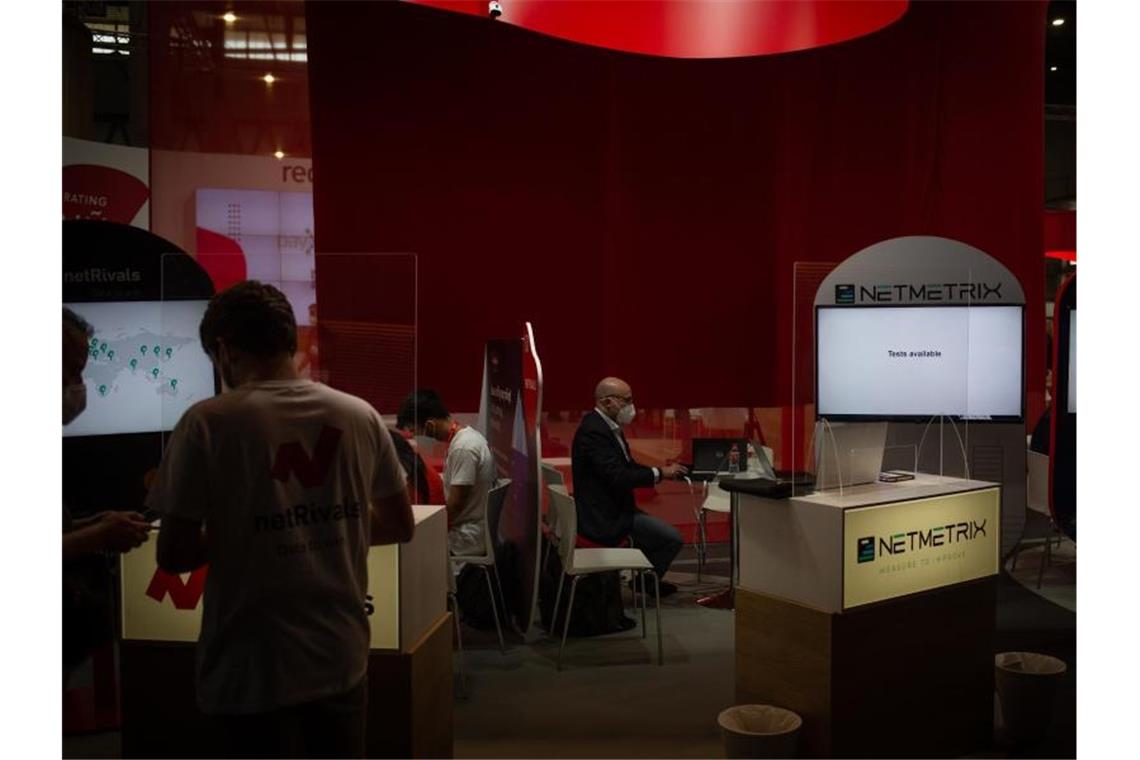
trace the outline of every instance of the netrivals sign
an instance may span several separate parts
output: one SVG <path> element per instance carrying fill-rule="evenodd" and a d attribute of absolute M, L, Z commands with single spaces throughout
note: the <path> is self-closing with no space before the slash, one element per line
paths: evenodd
<path fill-rule="evenodd" d="M 63 160 L 62 181 L 63 219 L 89 219 L 127 224 L 149 230 L 149 153 L 147 149 L 108 144 L 64 137 L 63 142 Z"/>
<path fill-rule="evenodd" d="M 844 515 L 844 609 L 994 575 L 998 572 L 1000 543 L 1000 492 L 997 487 L 908 502 L 845 510 Z"/>
<path fill-rule="evenodd" d="M 541 372 L 529 325 L 523 339 L 493 340 L 486 344 L 484 390 L 479 419 L 496 462 L 498 477 L 512 480 L 498 523 L 489 523 L 499 550 L 500 572 L 506 604 L 520 632 L 527 635 L 532 626 L 537 597 L 537 574 L 539 539 L 539 508 L 538 479 L 539 457 L 537 428 L 540 402 Z"/>

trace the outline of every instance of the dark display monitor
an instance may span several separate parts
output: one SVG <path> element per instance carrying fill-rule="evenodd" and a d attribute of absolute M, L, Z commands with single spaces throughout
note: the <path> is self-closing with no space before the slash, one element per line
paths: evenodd
<path fill-rule="evenodd" d="M 836 420 L 909 420 L 943 416 L 974 420 L 1021 421 L 1024 413 L 1023 339 L 1023 306 L 1015 305 L 924 306 L 829 306 L 816 309 L 816 416 Z"/>
<path fill-rule="evenodd" d="M 191 404 L 216 394 L 214 368 L 200 345 L 198 330 L 208 300 L 172 301 L 98 302 L 64 304 L 93 325 L 94 333 L 88 340 L 88 360 L 83 374 L 87 396 L 86 410 L 70 424 L 63 427 L 63 435 L 70 437 L 170 431 Z"/>

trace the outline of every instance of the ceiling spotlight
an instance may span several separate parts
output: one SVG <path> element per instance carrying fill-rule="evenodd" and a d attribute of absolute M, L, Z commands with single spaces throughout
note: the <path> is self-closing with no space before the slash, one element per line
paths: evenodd
<path fill-rule="evenodd" d="M 1057 17 L 1052 22 L 1052 26 L 1057 27 L 1064 25 L 1065 21 L 1064 17 Z"/>
<path fill-rule="evenodd" d="M 221 18 L 228 24 L 233 24 L 237 20 L 237 16 L 231 11 L 227 11 Z"/>
<path fill-rule="evenodd" d="M 278 149 L 274 154 L 275 158 L 279 160 L 284 158 L 285 154 L 282 150 Z"/>
<path fill-rule="evenodd" d="M 262 78 L 266 84 L 271 85 L 277 80 L 271 73 L 266 73 Z"/>
<path fill-rule="evenodd" d="M 1051 66 L 1050 69 L 1051 72 L 1055 72 L 1058 71 L 1058 67 L 1056 66 Z"/>

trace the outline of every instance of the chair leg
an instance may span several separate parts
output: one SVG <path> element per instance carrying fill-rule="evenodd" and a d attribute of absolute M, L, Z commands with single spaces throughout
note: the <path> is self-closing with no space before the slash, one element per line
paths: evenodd
<path fill-rule="evenodd" d="M 646 638 L 647 634 L 646 629 L 646 603 L 644 571 L 636 571 L 637 578 L 640 583 L 640 600 L 642 624 L 642 639 Z M 635 598 L 635 609 L 639 599 Z"/>
<path fill-rule="evenodd" d="M 660 593 L 659 581 L 658 577 L 654 571 L 649 571 L 654 581 L 656 609 L 657 642 L 658 646 L 658 664 L 663 666 L 663 648 L 661 622 Z"/>
<path fill-rule="evenodd" d="M 489 571 L 486 565 L 480 566 L 483 571 L 487 584 L 491 600 L 492 611 L 496 626 L 501 652 L 505 653 L 505 644 L 495 599 L 495 593 L 492 584 Z"/>
<path fill-rule="evenodd" d="M 560 600 L 566 576 L 564 570 L 559 579 L 555 602 L 550 623 L 550 628 L 548 633 L 557 637 L 557 614 L 559 610 Z"/>
<path fill-rule="evenodd" d="M 449 604 L 452 610 L 456 636 L 458 647 L 458 661 L 459 693 L 462 698 L 466 698 L 467 694 L 466 689 L 466 679 L 463 664 L 464 654 L 461 629 L 457 599 L 455 593 L 449 592 L 448 597 Z"/>
<path fill-rule="evenodd" d="M 577 584 L 581 577 L 576 575 L 573 579 L 571 586 L 571 590 L 564 625 L 557 663 L 557 670 L 562 670 L 562 656 L 568 632 L 570 620 L 576 589 Z"/>
<path fill-rule="evenodd" d="M 504 621 L 509 622 L 509 614 L 502 588 L 499 574 L 497 570 L 497 565 L 492 565 L 491 570 L 494 576 L 495 584 L 499 594 L 499 599 L 502 604 L 502 612 Z"/>
<path fill-rule="evenodd" d="M 1051 558 L 1051 539 L 1046 538 L 1043 555 L 1040 564 L 1036 588 L 1039 590 L 1042 584 L 1044 571 Z"/>
<path fill-rule="evenodd" d="M 703 508 L 698 511 L 698 536 L 697 557 L 698 561 L 697 582 L 701 583 L 703 567 L 706 561 L 707 541 L 705 523 L 705 511 Z"/>

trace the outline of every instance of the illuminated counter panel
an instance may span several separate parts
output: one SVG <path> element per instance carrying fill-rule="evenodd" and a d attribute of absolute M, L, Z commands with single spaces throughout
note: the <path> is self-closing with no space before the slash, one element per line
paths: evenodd
<path fill-rule="evenodd" d="M 446 513 L 443 506 L 414 506 L 415 535 L 407 544 L 371 547 L 368 558 L 369 584 L 367 597 L 360 602 L 370 611 L 371 633 L 368 752 L 369 757 L 450 757 L 452 752 L 451 617 L 446 611 L 448 563 Z M 156 565 L 155 539 L 121 557 L 122 625 L 121 663 L 123 757 L 209 757 L 222 740 L 216 723 L 200 715 L 195 698 L 195 647 L 201 623 L 201 601 L 208 568 L 176 576 L 163 573 Z"/>
<path fill-rule="evenodd" d="M 995 575 L 1000 565 L 1000 489 L 993 488 L 886 505 L 847 509 L 844 514 L 843 607 L 848 608 Z"/>
<path fill-rule="evenodd" d="M 446 610 L 447 577 L 446 513 L 443 506 L 413 506 L 416 528 L 412 541 L 406 544 L 371 547 L 368 557 L 368 598 L 361 601 L 370 612 L 371 648 L 375 650 L 405 650 L 416 642 Z M 131 640 L 193 643 L 197 641 L 201 622 L 201 600 L 207 568 L 176 576 L 160 571 L 156 561 L 156 540 L 152 539 L 136 550 L 121 556 L 122 616 L 123 640 Z"/>

